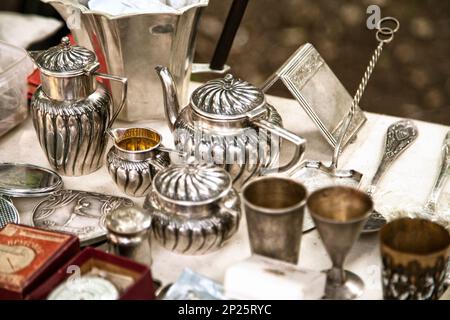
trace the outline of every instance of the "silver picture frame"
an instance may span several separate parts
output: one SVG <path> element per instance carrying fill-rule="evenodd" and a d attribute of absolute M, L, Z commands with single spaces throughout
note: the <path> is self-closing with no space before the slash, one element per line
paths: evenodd
<path fill-rule="evenodd" d="M 345 88 L 312 44 L 306 43 L 299 48 L 260 88 L 266 93 L 279 79 L 283 83 L 311 119 L 317 126 L 329 144 L 335 149 L 339 136 L 352 103 L 352 97 Z M 355 138 L 357 133 L 367 119 L 364 113 L 358 105 L 347 133 L 344 139 L 343 145 L 346 146 L 351 140 Z"/>

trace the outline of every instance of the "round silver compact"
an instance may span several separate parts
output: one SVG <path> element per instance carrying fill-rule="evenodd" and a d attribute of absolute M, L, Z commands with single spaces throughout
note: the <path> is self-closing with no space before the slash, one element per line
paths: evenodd
<path fill-rule="evenodd" d="M 134 205 L 133 201 L 127 198 L 118 197 L 99 193 L 74 190 L 60 190 L 51 194 L 41 201 L 33 210 L 32 219 L 34 226 L 49 230 L 69 233 L 74 234 L 79 237 L 80 243 L 82 247 L 99 243 L 106 240 L 106 234 L 105 219 L 107 214 L 121 206 L 125 206 L 129 207 Z"/>
<path fill-rule="evenodd" d="M 0 193 L 12 197 L 42 197 L 62 188 L 63 184 L 62 179 L 56 172 L 45 168 L 28 164 L 10 163 L 0 163 Z"/>
<path fill-rule="evenodd" d="M 119 293 L 115 286 L 109 281 L 99 277 L 85 276 L 72 280 L 67 280 L 54 289 L 47 298 L 47 300 L 117 300 L 119 297 Z"/>
<path fill-rule="evenodd" d="M 0 229 L 4 227 L 9 223 L 19 223 L 19 215 L 17 210 L 14 206 L 12 202 L 8 199 L 0 195 Z"/>

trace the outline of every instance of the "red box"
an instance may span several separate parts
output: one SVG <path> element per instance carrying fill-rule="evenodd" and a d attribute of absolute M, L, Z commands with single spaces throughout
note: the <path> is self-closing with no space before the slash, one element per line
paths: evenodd
<path fill-rule="evenodd" d="M 68 278 L 72 276 L 71 270 L 74 270 L 73 265 L 79 268 L 81 275 L 83 275 L 94 267 L 103 270 L 133 277 L 134 283 L 121 293 L 119 299 L 122 300 L 154 300 L 155 297 L 151 272 L 147 266 L 119 256 L 112 255 L 103 251 L 95 249 L 91 247 L 87 247 L 62 267 L 51 277 L 31 294 L 26 298 L 33 300 L 42 300 L 47 298 L 51 291 Z"/>
<path fill-rule="evenodd" d="M 29 293 L 40 285 L 70 259 L 79 252 L 79 240 L 75 236 L 63 233 L 49 231 L 22 225 L 9 224 L 0 230 L 0 299 L 24 299 Z"/>

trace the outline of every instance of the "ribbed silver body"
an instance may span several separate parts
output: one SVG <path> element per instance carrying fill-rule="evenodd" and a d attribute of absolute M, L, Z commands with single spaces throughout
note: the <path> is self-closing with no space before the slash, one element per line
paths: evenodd
<path fill-rule="evenodd" d="M 271 134 L 266 135 L 257 126 L 245 127 L 227 128 L 226 130 L 218 131 L 204 129 L 201 140 L 199 137 L 198 127 L 196 128 L 194 122 L 192 109 L 188 106 L 182 110 L 174 125 L 175 129 L 174 133 L 175 145 L 177 149 L 187 152 L 188 154 L 199 158 L 202 152 L 214 154 L 215 164 L 222 167 L 230 173 L 233 180 L 233 184 L 236 188 L 240 188 L 243 184 L 251 178 L 260 175 L 262 169 L 267 168 L 279 159 L 279 150 L 273 150 L 271 146 Z M 278 126 L 282 127 L 282 119 L 278 112 L 271 106 L 267 104 L 267 116 L 264 118 L 271 123 Z M 254 130 L 255 135 L 247 134 L 249 128 Z M 227 158 L 235 161 L 222 161 Z M 264 144 L 260 141 L 267 141 Z"/>
<path fill-rule="evenodd" d="M 150 188 L 152 183 L 152 179 L 159 170 L 157 167 L 144 160 L 139 161 L 139 160 L 132 161 L 120 156 L 115 147 L 113 146 L 108 152 L 106 161 L 108 167 L 108 171 L 113 180 L 122 192 L 130 196 L 137 197 L 141 197 L 146 195 Z M 167 152 L 156 150 L 152 150 L 153 155 L 152 156 L 153 160 L 165 168 L 170 164 L 170 158 Z"/>
<path fill-rule="evenodd" d="M 59 101 L 50 99 L 43 91 L 40 86 L 33 96 L 31 103 L 31 112 L 34 126 L 41 146 L 52 168 L 62 175 L 71 176 L 78 176 L 88 174 L 102 167 L 104 154 L 107 143 L 106 130 L 109 126 L 111 105 L 112 101 L 111 96 L 102 85 L 98 84 L 96 90 L 84 99 Z"/>
<path fill-rule="evenodd" d="M 165 248 L 178 253 L 190 255 L 199 255 L 209 253 L 220 249 L 225 243 L 229 239 L 237 232 L 241 215 L 240 200 L 238 194 L 234 188 L 227 195 L 213 203 L 189 208 L 177 205 L 169 206 L 159 199 L 157 195 L 153 192 L 149 193 L 144 204 L 144 208 L 149 210 L 152 217 L 152 228 L 154 236 L 159 243 Z"/>

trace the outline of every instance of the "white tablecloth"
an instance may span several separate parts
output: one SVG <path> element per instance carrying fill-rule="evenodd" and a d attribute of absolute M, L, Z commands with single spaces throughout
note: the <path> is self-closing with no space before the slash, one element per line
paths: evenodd
<path fill-rule="evenodd" d="M 444 137 L 450 127 L 417 121 L 419 136 L 415 143 L 407 150 L 391 168 L 379 186 L 379 192 L 375 195 L 376 207 L 387 213 L 394 207 L 407 207 L 413 204 L 420 206 L 425 201 L 432 186 L 440 159 L 440 148 Z M 225 247 L 214 253 L 202 256 L 185 256 L 172 253 L 162 248 L 154 241 L 152 247 L 153 264 L 152 271 L 154 277 L 166 283 L 175 281 L 185 266 L 222 283 L 226 267 L 250 255 L 245 217 L 244 215 L 238 232 Z M 361 130 L 356 141 L 345 149 L 340 161 L 340 167 L 354 169 L 363 173 L 362 188 L 366 185 L 369 178 L 373 175 L 381 155 L 386 128 L 399 118 L 367 113 L 368 121 Z M 294 100 L 272 97 L 268 100 L 277 108 L 283 118 L 285 127 L 308 139 L 307 150 L 304 159 L 330 161 L 332 151 L 312 122 Z M 363 299 L 378 299 L 382 298 L 380 278 L 380 263 L 377 234 L 360 237 L 347 259 L 346 268 L 356 273 L 362 277 L 366 285 Z M 27 121 L 4 136 L 0 138 L 0 162 L 20 162 L 49 167 L 37 139 L 30 118 Z M 318 235 L 315 230 L 303 235 L 299 263 L 301 267 L 319 270 L 329 268 L 331 264 Z M 100 192 L 123 196 L 109 177 L 106 167 L 88 176 L 80 177 L 63 177 L 65 188 Z M 22 223 L 31 224 L 31 211 L 39 199 L 13 199 L 20 213 Z M 167 146 L 173 144 L 169 129 L 164 121 L 142 121 L 132 124 L 152 127 L 161 133 Z M 440 202 L 448 204 L 450 199 L 450 185 L 448 183 Z M 143 198 L 135 198 L 136 203 L 142 206 Z M 132 125 L 118 122 L 115 127 Z M 289 147 L 282 151 L 290 152 Z"/>

